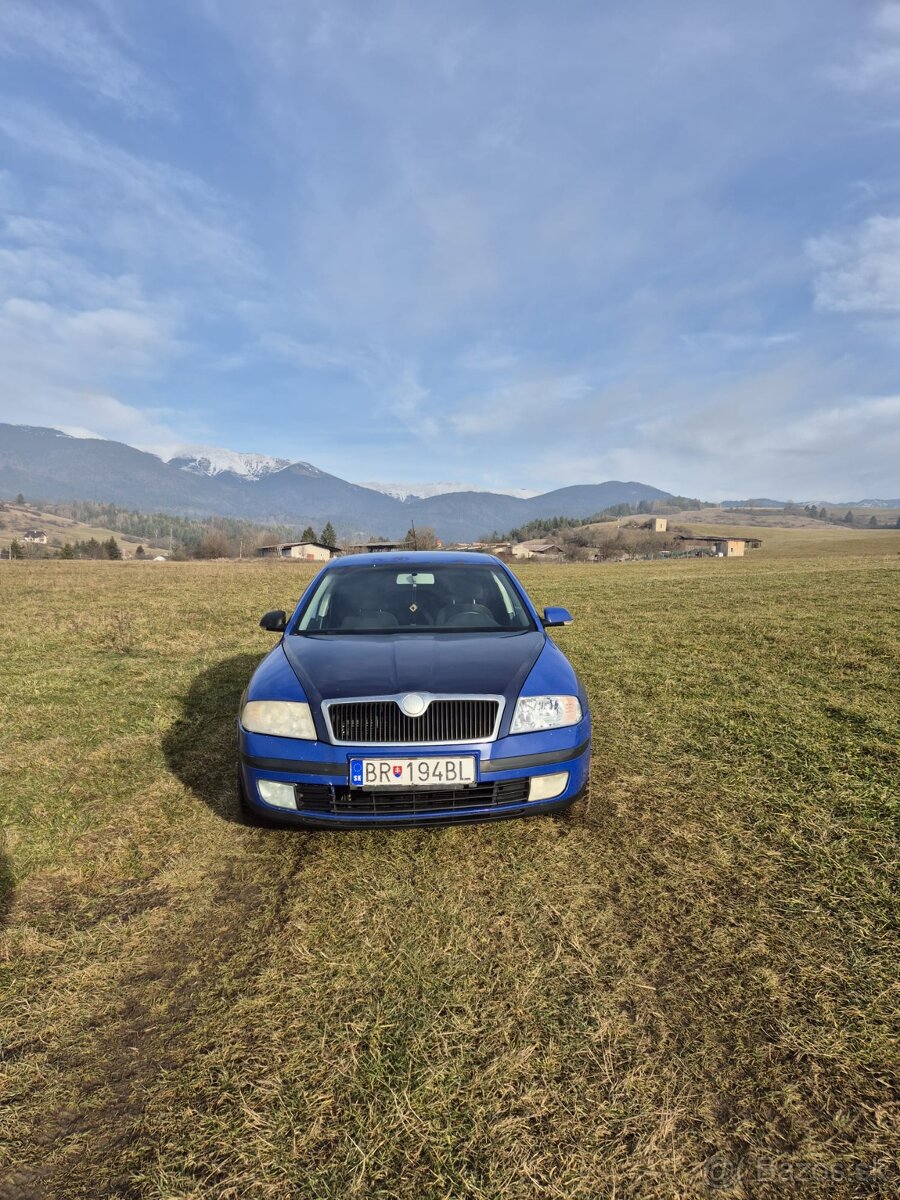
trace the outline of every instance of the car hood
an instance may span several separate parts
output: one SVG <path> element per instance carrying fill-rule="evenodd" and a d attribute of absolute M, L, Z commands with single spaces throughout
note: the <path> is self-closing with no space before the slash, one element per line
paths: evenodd
<path fill-rule="evenodd" d="M 441 694 L 495 694 L 514 700 L 546 642 L 542 631 L 489 634 L 423 634 L 286 636 L 281 645 L 303 689 L 311 701 L 396 694 L 413 691 Z"/>

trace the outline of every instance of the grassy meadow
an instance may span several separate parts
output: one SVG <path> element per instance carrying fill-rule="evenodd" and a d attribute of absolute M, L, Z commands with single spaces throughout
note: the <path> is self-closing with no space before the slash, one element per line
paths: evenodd
<path fill-rule="evenodd" d="M 234 796 L 235 708 L 246 679 L 272 640 L 256 626 L 262 611 L 292 605 L 312 569 L 292 563 L 0 563 L 0 801 L 2 808 L 0 1199 L 295 1200 L 354 1197 L 371 1200 L 885 1196 L 897 1195 L 896 827 L 900 771 L 900 534 L 833 531 L 813 546 L 807 529 L 765 532 L 763 549 L 747 558 L 568 566 L 524 564 L 518 573 L 538 604 L 566 603 L 576 624 L 555 634 L 586 682 L 594 712 L 592 796 L 568 816 L 467 827 L 339 833 L 255 830 L 239 823 Z"/>

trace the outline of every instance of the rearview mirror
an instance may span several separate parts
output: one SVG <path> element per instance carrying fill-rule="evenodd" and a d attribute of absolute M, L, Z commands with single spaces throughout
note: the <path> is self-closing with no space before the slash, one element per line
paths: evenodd
<path fill-rule="evenodd" d="M 282 610 L 273 610 L 264 614 L 259 623 L 261 628 L 270 632 L 284 632 L 286 625 L 286 613 Z"/>
<path fill-rule="evenodd" d="M 562 607 L 545 607 L 542 619 L 542 623 L 544 627 L 552 627 L 571 625 L 574 620 L 568 610 Z"/>

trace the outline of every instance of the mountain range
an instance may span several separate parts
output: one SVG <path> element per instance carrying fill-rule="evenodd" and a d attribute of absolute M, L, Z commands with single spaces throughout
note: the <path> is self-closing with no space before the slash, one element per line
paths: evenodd
<path fill-rule="evenodd" d="M 866 498 L 868 499 L 831 501 L 821 500 L 806 500 L 795 502 L 801 505 L 812 505 L 834 509 L 845 508 L 856 508 L 891 509 L 900 507 L 900 498 L 886 499 Z M 721 507 L 729 509 L 754 508 L 763 509 L 767 508 L 780 509 L 790 502 L 765 498 L 753 498 L 744 500 L 725 500 L 721 502 Z"/>
<path fill-rule="evenodd" d="M 257 479 L 290 466 L 292 460 L 255 453 L 238 452 L 225 448 L 191 444 L 149 445 L 137 447 L 155 455 L 163 461 L 198 474 L 215 475 L 229 472 L 249 480 Z M 450 493 L 482 490 L 473 485 L 455 481 L 444 481 L 407 484 L 358 481 L 358 486 L 373 490 L 401 500 L 424 498 Z M 502 490 L 499 494 L 530 498 L 538 493 L 526 490 Z M 312 471 L 317 470 L 310 463 L 302 463 Z"/>
<path fill-rule="evenodd" d="M 352 483 L 305 463 L 198 446 L 157 447 L 155 452 L 107 439 L 76 437 L 53 428 L 0 424 L 0 496 L 24 495 L 50 501 L 89 500 L 134 509 L 192 516 L 225 515 L 267 523 L 321 526 L 330 520 L 340 534 L 403 537 L 411 525 L 432 526 L 443 540 L 472 539 L 496 529 L 504 531 L 541 517 L 587 517 L 615 504 L 670 499 L 670 494 L 644 483 L 615 481 L 567 487 L 530 497 L 471 490 L 404 499 L 373 488 Z"/>
<path fill-rule="evenodd" d="M 385 483 L 369 481 L 359 481 L 361 486 L 392 496 L 400 500 L 430 498 L 434 496 L 452 493 L 484 491 L 475 485 L 456 481 L 446 481 L 411 483 Z M 514 490 L 504 489 L 495 494 L 515 496 L 521 498 L 531 498 L 538 494 L 535 490 L 519 489 Z"/>
<path fill-rule="evenodd" d="M 260 454 L 233 451 L 225 448 L 186 444 L 136 447 L 154 455 L 164 462 L 196 474 L 212 476 L 228 473 L 250 480 L 258 479 L 291 465 L 291 460 Z"/>
<path fill-rule="evenodd" d="M 184 445 L 139 448 L 103 438 L 74 436 L 57 429 L 0 423 L 0 496 L 26 495 L 30 500 L 91 500 L 126 508 L 191 516 L 231 516 L 272 524 L 321 527 L 330 520 L 340 535 L 402 537 L 412 524 L 433 527 L 443 540 L 470 540 L 494 530 L 506 531 L 539 518 L 592 516 L 616 504 L 671 500 L 671 494 L 643 483 L 615 481 L 569 486 L 541 494 L 485 492 L 460 484 L 356 484 L 334 476 L 309 463 L 206 446 Z M 830 502 L 831 507 L 900 507 L 900 499 Z M 724 502 L 728 506 L 781 507 L 781 501 L 763 500 Z"/>

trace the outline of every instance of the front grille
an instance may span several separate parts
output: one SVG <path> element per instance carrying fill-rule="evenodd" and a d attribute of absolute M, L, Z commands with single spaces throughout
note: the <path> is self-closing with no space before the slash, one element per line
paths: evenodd
<path fill-rule="evenodd" d="M 326 706 L 335 743 L 362 744 L 407 744 L 462 743 L 487 740 L 493 737 L 499 710 L 499 701 L 495 699 L 467 698 L 433 699 L 424 712 L 416 717 L 405 716 L 395 699 L 332 702 Z"/>
<path fill-rule="evenodd" d="M 427 814 L 442 811 L 451 812 L 469 808 L 486 810 L 501 805 L 527 801 L 529 786 L 529 779 L 517 779 L 489 784 L 479 784 L 468 788 L 433 790 L 404 789 L 393 791 L 366 792 L 361 790 L 318 784 L 298 784 L 295 793 L 299 811 L 335 815 Z"/>

